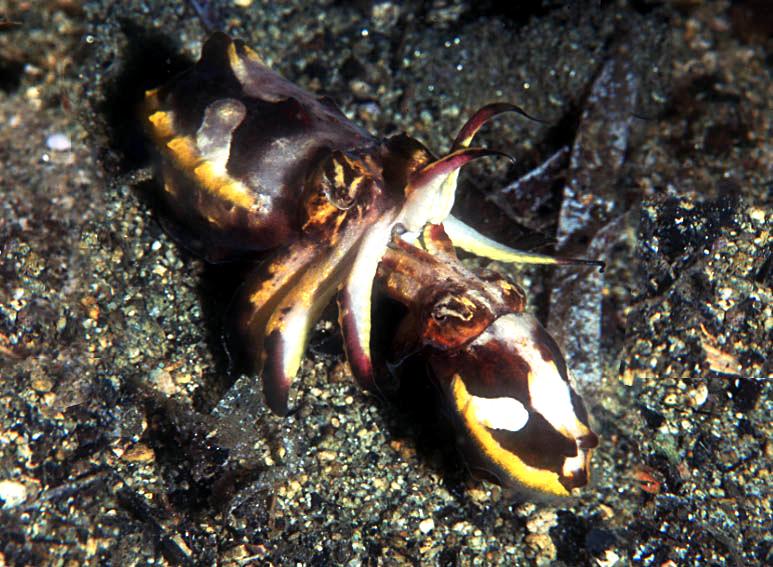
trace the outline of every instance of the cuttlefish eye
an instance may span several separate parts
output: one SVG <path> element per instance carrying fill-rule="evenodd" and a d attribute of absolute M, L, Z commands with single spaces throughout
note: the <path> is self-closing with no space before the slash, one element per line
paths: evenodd
<path fill-rule="evenodd" d="M 433 307 L 431 314 L 432 318 L 439 322 L 445 322 L 450 316 L 461 321 L 470 321 L 474 316 L 474 308 L 469 301 L 465 301 L 466 298 L 454 295 L 446 295 L 439 300 Z"/>
<path fill-rule="evenodd" d="M 479 335 L 490 323 L 492 318 L 486 305 L 481 303 L 481 299 L 469 290 L 455 289 L 448 289 L 440 292 L 425 302 L 429 306 L 421 317 L 421 327 L 420 332 L 424 345 L 444 350 L 454 350 L 462 347 Z"/>
<path fill-rule="evenodd" d="M 597 446 L 599 440 L 589 427 L 587 413 L 580 398 L 574 390 L 563 359 L 554 341 L 531 315 L 524 313 L 510 313 L 497 319 L 456 358 L 456 365 L 450 377 L 450 396 L 460 422 L 476 451 L 480 467 L 510 485 L 548 494 L 567 495 L 575 488 L 585 485 L 589 479 L 590 450 Z"/>
<path fill-rule="evenodd" d="M 338 208 L 343 210 L 351 208 L 360 193 L 380 177 L 378 171 L 373 169 L 367 158 L 346 152 L 340 151 L 333 151 L 328 158 L 322 161 L 318 169 L 318 181 L 319 187 L 330 202 Z"/>

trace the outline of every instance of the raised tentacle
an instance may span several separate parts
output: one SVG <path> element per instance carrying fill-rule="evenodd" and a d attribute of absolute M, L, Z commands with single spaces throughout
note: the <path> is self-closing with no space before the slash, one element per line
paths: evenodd
<path fill-rule="evenodd" d="M 374 390 L 375 386 L 370 346 L 372 288 L 380 260 L 386 251 L 391 235 L 394 213 L 387 214 L 371 227 L 360 242 L 355 260 L 339 295 L 339 319 L 344 341 L 346 354 L 353 374 L 364 388 Z"/>
<path fill-rule="evenodd" d="M 438 224 L 443 222 L 450 212 L 453 205 L 453 191 L 449 192 L 443 190 L 446 180 L 463 166 L 475 159 L 491 156 L 501 156 L 513 160 L 511 156 L 500 151 L 481 148 L 465 148 L 451 153 L 427 165 L 410 177 L 409 183 L 405 190 L 406 196 L 406 202 L 400 215 L 398 221 L 403 223 L 408 231 L 420 231 L 427 222 Z"/>
<path fill-rule="evenodd" d="M 604 266 L 603 262 L 585 259 L 554 257 L 541 254 L 517 250 L 499 243 L 485 236 L 449 214 L 444 222 L 445 230 L 456 246 L 474 254 L 494 260 L 512 263 L 559 265 L 575 264 L 596 265 L 603 271 Z M 455 139 L 452 149 L 456 151 L 468 147 L 475 135 L 486 122 L 498 114 L 511 111 L 516 112 L 532 120 L 541 121 L 529 115 L 519 107 L 508 103 L 494 103 L 485 106 L 478 110 L 464 125 Z M 453 201 L 453 195 L 456 189 L 456 178 L 459 172 L 454 172 L 445 179 L 441 191 L 445 199 Z"/>
<path fill-rule="evenodd" d="M 544 122 L 527 114 L 522 108 L 512 104 L 503 102 L 498 102 L 489 104 L 481 108 L 472 115 L 464 125 L 457 135 L 452 146 L 452 151 L 468 147 L 474 137 L 483 125 L 495 116 L 508 112 L 515 112 L 525 117 L 538 122 Z"/>
<path fill-rule="evenodd" d="M 479 256 L 488 258 L 492 260 L 511 263 L 555 265 L 568 265 L 577 264 L 598 266 L 603 272 L 604 262 L 589 259 L 554 257 L 541 254 L 513 249 L 497 242 L 487 237 L 468 225 L 449 214 L 443 224 L 446 232 L 453 242 L 455 246 Z"/>
<path fill-rule="evenodd" d="M 476 111 L 464 125 L 457 135 L 451 149 L 451 154 L 462 149 L 468 148 L 474 137 L 483 125 L 492 118 L 506 112 L 516 112 L 532 120 L 541 121 L 528 115 L 524 110 L 517 106 L 509 103 L 500 102 L 490 104 L 483 107 Z M 458 178 L 458 170 L 449 175 L 444 182 L 441 191 L 444 200 L 449 201 L 453 204 Z"/>

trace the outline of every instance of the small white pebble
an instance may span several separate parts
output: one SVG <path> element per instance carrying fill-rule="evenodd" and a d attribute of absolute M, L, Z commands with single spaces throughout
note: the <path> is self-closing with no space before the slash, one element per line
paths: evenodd
<path fill-rule="evenodd" d="M 765 220 L 765 211 L 761 208 L 752 208 L 749 213 L 750 217 L 757 223 L 763 223 Z"/>
<path fill-rule="evenodd" d="M 23 483 L 12 480 L 2 480 L 0 483 L 0 499 L 3 503 L 1 508 L 6 509 L 14 508 L 24 502 L 27 498 L 27 490 Z"/>
<path fill-rule="evenodd" d="M 698 386 L 688 391 L 688 398 L 690 402 L 693 407 L 700 407 L 707 401 L 709 392 L 706 384 L 700 383 Z"/>
<path fill-rule="evenodd" d="M 152 371 L 149 376 L 151 384 L 161 393 L 167 396 L 173 396 L 177 391 L 177 387 L 170 373 L 166 370 L 162 368 L 157 368 Z"/>
<path fill-rule="evenodd" d="M 462 533 L 469 532 L 471 527 L 471 526 L 468 522 L 464 521 L 461 521 L 456 523 L 452 526 L 452 530 L 457 533 Z"/>
<path fill-rule="evenodd" d="M 57 151 L 69 151 L 72 146 L 69 138 L 65 134 L 61 133 L 53 133 L 47 137 L 46 142 L 47 147 L 52 150 Z"/>
<path fill-rule="evenodd" d="M 423 534 L 427 534 L 433 530 L 435 526 L 434 521 L 431 517 L 421 521 L 419 525 L 419 529 Z"/>
<path fill-rule="evenodd" d="M 619 564 L 621 558 L 614 550 L 608 549 L 602 553 L 602 557 L 597 557 L 595 560 L 599 567 L 613 567 Z"/>

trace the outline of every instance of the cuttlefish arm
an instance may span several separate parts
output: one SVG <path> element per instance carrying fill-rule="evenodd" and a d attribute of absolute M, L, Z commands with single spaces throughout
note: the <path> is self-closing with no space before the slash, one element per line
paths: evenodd
<path fill-rule="evenodd" d="M 456 136 L 452 147 L 452 151 L 468 147 L 479 130 L 484 125 L 491 119 L 498 115 L 508 112 L 515 112 L 525 117 L 538 122 L 543 122 L 533 117 L 528 114 L 521 108 L 510 103 L 502 102 L 497 102 L 486 105 L 475 112 L 468 120 Z"/>
<path fill-rule="evenodd" d="M 580 264 L 598 265 L 603 268 L 603 262 L 583 259 L 559 258 L 510 248 L 487 237 L 468 225 L 450 215 L 450 207 L 453 205 L 459 170 L 454 170 L 444 181 L 440 190 L 443 202 L 448 206 L 447 215 L 443 221 L 447 233 L 455 246 L 479 256 L 502 262 L 513 263 L 555 265 Z M 465 124 L 459 132 L 452 146 L 452 154 L 468 149 L 477 132 L 491 119 L 506 112 L 514 112 L 533 120 L 541 121 L 532 117 L 519 107 L 508 103 L 493 103 L 480 108 Z"/>
<path fill-rule="evenodd" d="M 481 108 L 472 115 L 458 133 L 453 143 L 451 150 L 451 154 L 468 148 L 478 131 L 491 119 L 501 114 L 509 112 L 514 112 L 531 119 L 536 120 L 530 116 L 522 109 L 514 104 L 500 102 L 490 104 Z M 459 172 L 457 169 L 449 175 L 444 181 L 440 191 L 444 202 L 448 203 L 446 214 L 449 214 L 454 201 Z M 435 222 L 439 222 L 438 218 Z"/>
<path fill-rule="evenodd" d="M 555 265 L 581 264 L 599 266 L 602 270 L 605 262 L 586 259 L 555 257 L 511 248 L 485 236 L 470 226 L 450 214 L 443 223 L 446 232 L 455 246 L 473 254 L 493 260 L 508 263 Z"/>
<path fill-rule="evenodd" d="M 393 212 L 379 219 L 368 231 L 360 243 L 356 257 L 340 292 L 338 297 L 339 311 L 339 320 L 348 361 L 354 376 L 363 387 L 370 390 L 375 389 L 375 385 L 370 345 L 372 306 L 372 290 L 379 263 L 387 250 L 387 246 L 391 238 L 395 213 Z"/>
<path fill-rule="evenodd" d="M 306 347 L 310 330 L 345 279 L 354 259 L 358 246 L 367 230 L 368 222 L 351 223 L 341 232 L 341 236 L 327 248 L 326 253 L 317 255 L 312 262 L 306 265 L 302 273 L 292 284 L 290 288 L 275 305 L 265 327 L 261 364 L 263 371 L 264 390 L 269 407 L 278 415 L 287 415 L 290 386 L 300 367 Z"/>
<path fill-rule="evenodd" d="M 406 201 L 400 210 L 384 213 L 368 230 L 358 245 L 355 259 L 339 296 L 339 317 L 350 367 L 357 380 L 367 389 L 375 389 L 373 367 L 370 346 L 372 287 L 379 263 L 386 252 L 394 229 L 399 226 L 409 232 L 418 233 L 429 223 L 436 222 L 447 214 L 449 209 L 440 190 L 446 179 L 472 160 L 490 156 L 508 156 L 500 152 L 479 148 L 463 148 L 426 165 L 412 175 L 405 190 Z"/>
<path fill-rule="evenodd" d="M 412 175 L 405 190 L 406 200 L 398 219 L 410 232 L 418 232 L 428 223 L 440 223 L 449 215 L 454 201 L 454 193 L 446 190 L 450 179 L 456 179 L 459 169 L 471 161 L 482 157 L 499 156 L 512 160 L 511 156 L 499 151 L 480 148 L 464 148 L 455 151 L 427 165 Z M 454 180 L 453 187 L 457 186 Z"/>
<path fill-rule="evenodd" d="M 285 253 L 277 255 L 263 264 L 248 277 L 236 296 L 231 308 L 236 316 L 233 331 L 238 339 L 236 345 L 248 359 L 254 371 L 260 374 L 262 367 L 262 356 L 266 325 L 279 303 L 296 284 L 305 270 L 321 253 L 315 248 L 302 240 L 292 245 Z"/>
<path fill-rule="evenodd" d="M 464 148 L 424 166 L 411 177 L 406 200 L 402 207 L 376 213 L 375 209 L 367 218 L 341 229 L 340 238 L 323 252 L 311 253 L 315 246 L 306 240 L 298 243 L 290 252 L 275 259 L 264 272 L 264 281 L 258 280 L 248 295 L 246 323 L 247 335 L 261 354 L 256 367 L 262 369 L 265 397 L 270 408 L 279 415 L 287 415 L 290 387 L 302 361 L 311 328 L 335 293 L 339 288 L 339 314 L 347 355 L 353 374 L 365 388 L 374 389 L 375 385 L 370 345 L 372 289 L 379 263 L 386 252 L 395 226 L 407 226 L 418 232 L 445 208 L 439 190 L 445 179 L 473 159 L 502 153 L 478 148 Z"/>

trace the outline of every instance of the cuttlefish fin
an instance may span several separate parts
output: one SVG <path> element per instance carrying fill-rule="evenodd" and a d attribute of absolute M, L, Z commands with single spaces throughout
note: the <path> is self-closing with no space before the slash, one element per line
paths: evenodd
<path fill-rule="evenodd" d="M 514 249 L 499 243 L 487 237 L 468 225 L 453 216 L 449 215 L 443 223 L 444 229 L 455 246 L 473 254 L 493 260 L 509 263 L 553 265 L 568 265 L 577 264 L 598 266 L 603 271 L 604 262 L 589 259 L 556 257 Z"/>
<path fill-rule="evenodd" d="M 339 321 L 343 336 L 346 354 L 354 376 L 365 389 L 374 390 L 375 385 L 370 345 L 372 306 L 372 289 L 379 263 L 386 250 L 391 236 L 393 215 L 387 215 L 372 226 L 361 240 L 356 257 L 338 298 L 339 310 Z"/>

